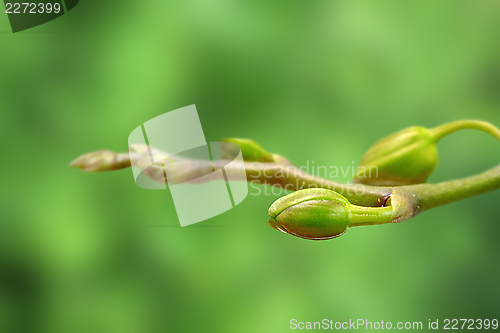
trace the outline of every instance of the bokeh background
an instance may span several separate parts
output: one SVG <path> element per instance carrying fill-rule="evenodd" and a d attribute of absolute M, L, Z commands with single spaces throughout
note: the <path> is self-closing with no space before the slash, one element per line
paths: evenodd
<path fill-rule="evenodd" d="M 139 189 L 135 184 L 130 169 L 90 175 L 67 166 L 78 155 L 98 149 L 126 150 L 128 133 L 142 123 L 162 113 L 191 104 L 197 105 L 207 142 L 226 137 L 252 137 L 270 151 L 284 155 L 299 167 L 312 160 L 317 165 L 346 167 L 358 163 L 364 152 L 378 139 L 410 125 L 434 126 L 462 118 L 482 119 L 500 126 L 500 3 L 495 0 L 447 1 L 206 1 L 108 1 L 84 0 L 68 14 L 41 26 L 12 35 L 6 15 L 0 14 L 0 117 L 2 145 L 0 219 L 0 332 L 287 332 L 292 318 L 302 321 L 365 319 L 372 321 L 423 321 L 450 318 L 498 318 L 500 305 L 499 191 L 433 210 L 404 223 L 352 229 L 338 239 L 322 242 L 304 241 L 269 228 L 267 209 L 279 195 L 251 195 L 235 209 L 196 225 L 180 229 L 169 192 Z M 464 131 L 445 138 L 439 145 L 441 161 L 431 181 L 436 182 L 478 173 L 500 163 L 500 145 L 492 138 L 480 132 Z"/>

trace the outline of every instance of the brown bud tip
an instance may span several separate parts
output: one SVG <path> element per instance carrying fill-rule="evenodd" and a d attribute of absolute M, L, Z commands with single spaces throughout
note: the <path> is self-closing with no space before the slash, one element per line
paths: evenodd
<path fill-rule="evenodd" d="M 130 166 L 130 160 L 127 153 L 123 154 L 118 154 L 114 152 L 107 150 L 101 150 L 82 155 L 71 162 L 70 165 L 72 167 L 81 169 L 87 172 L 97 172 L 104 171 L 121 169 Z"/>

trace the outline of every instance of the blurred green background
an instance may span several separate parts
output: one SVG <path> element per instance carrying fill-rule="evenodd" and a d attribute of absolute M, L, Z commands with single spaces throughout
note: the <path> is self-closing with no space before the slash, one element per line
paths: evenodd
<path fill-rule="evenodd" d="M 482 119 L 500 126 L 500 4 L 497 0 L 451 1 L 225 1 L 110 1 L 82 0 L 72 12 L 44 25 L 12 35 L 6 15 L 0 15 L 0 118 L 3 156 L 0 209 L 0 332 L 287 332 L 292 318 L 302 321 L 365 319 L 372 321 L 423 321 L 450 318 L 499 318 L 500 290 L 499 191 L 430 211 L 404 223 L 353 229 L 338 239 L 322 242 L 304 241 L 269 228 L 267 209 L 278 196 L 250 196 L 236 208 L 197 225 L 180 229 L 169 192 L 139 189 L 135 184 L 130 169 L 90 175 L 67 166 L 77 156 L 97 149 L 127 150 L 127 137 L 136 126 L 162 113 L 191 104 L 197 105 L 207 142 L 226 137 L 252 137 L 270 151 L 284 155 L 299 167 L 312 160 L 317 165 L 351 166 L 358 163 L 364 152 L 378 139 L 410 125 L 434 126 L 462 118 Z M 441 162 L 430 182 L 436 182 L 481 172 L 499 163 L 500 144 L 484 133 L 462 130 L 439 143 Z"/>

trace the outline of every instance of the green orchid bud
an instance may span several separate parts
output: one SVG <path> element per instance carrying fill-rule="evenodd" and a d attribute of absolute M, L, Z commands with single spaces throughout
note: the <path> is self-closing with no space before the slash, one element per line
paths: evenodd
<path fill-rule="evenodd" d="M 244 161 L 249 162 L 274 162 L 274 155 L 269 153 L 261 147 L 258 143 L 251 139 L 231 138 L 221 139 L 222 142 L 228 142 L 233 143 L 240 147 Z M 223 159 L 233 159 L 237 156 L 239 152 L 234 146 L 230 145 L 222 145 L 223 155 Z"/>
<path fill-rule="evenodd" d="M 353 226 L 389 223 L 392 218 L 392 207 L 362 207 L 351 204 L 345 197 L 338 193 L 327 189 L 311 188 L 294 192 L 277 200 L 269 209 L 269 214 L 271 218 L 269 225 L 275 229 L 301 238 L 313 240 L 322 240 L 335 238 L 343 234 L 348 228 Z"/>
<path fill-rule="evenodd" d="M 500 130 L 491 124 L 482 121 L 464 120 L 450 123 L 431 129 L 417 126 L 404 129 L 378 141 L 362 158 L 353 181 L 361 184 L 380 186 L 395 186 L 425 183 L 438 164 L 437 142 L 445 136 L 462 129 L 476 129 L 487 133 L 500 140 Z"/>

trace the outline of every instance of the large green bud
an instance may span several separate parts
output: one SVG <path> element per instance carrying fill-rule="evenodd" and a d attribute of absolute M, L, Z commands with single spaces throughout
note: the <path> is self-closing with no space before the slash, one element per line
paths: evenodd
<path fill-rule="evenodd" d="M 363 156 L 353 181 L 357 183 L 372 185 L 401 185 L 422 183 L 426 181 L 438 165 L 438 155 L 436 143 L 431 134 L 431 131 L 422 127 L 415 126 L 400 131 L 380 140 Z"/>
<path fill-rule="evenodd" d="M 294 192 L 277 200 L 269 209 L 269 214 L 271 218 L 269 225 L 275 229 L 301 238 L 313 240 L 322 240 L 335 238 L 341 235 L 351 226 L 378 224 L 391 222 L 392 214 L 392 207 L 364 207 L 352 205 L 345 197 L 338 193 L 327 189 L 310 188 Z"/>
<path fill-rule="evenodd" d="M 500 130 L 491 124 L 480 121 L 465 120 L 450 123 L 431 129 L 418 126 L 407 128 L 380 140 L 363 156 L 353 181 L 361 184 L 380 186 L 395 186 L 425 183 L 438 164 L 437 144 L 442 137 L 461 129 L 477 129 L 487 133 L 500 140 Z"/>

